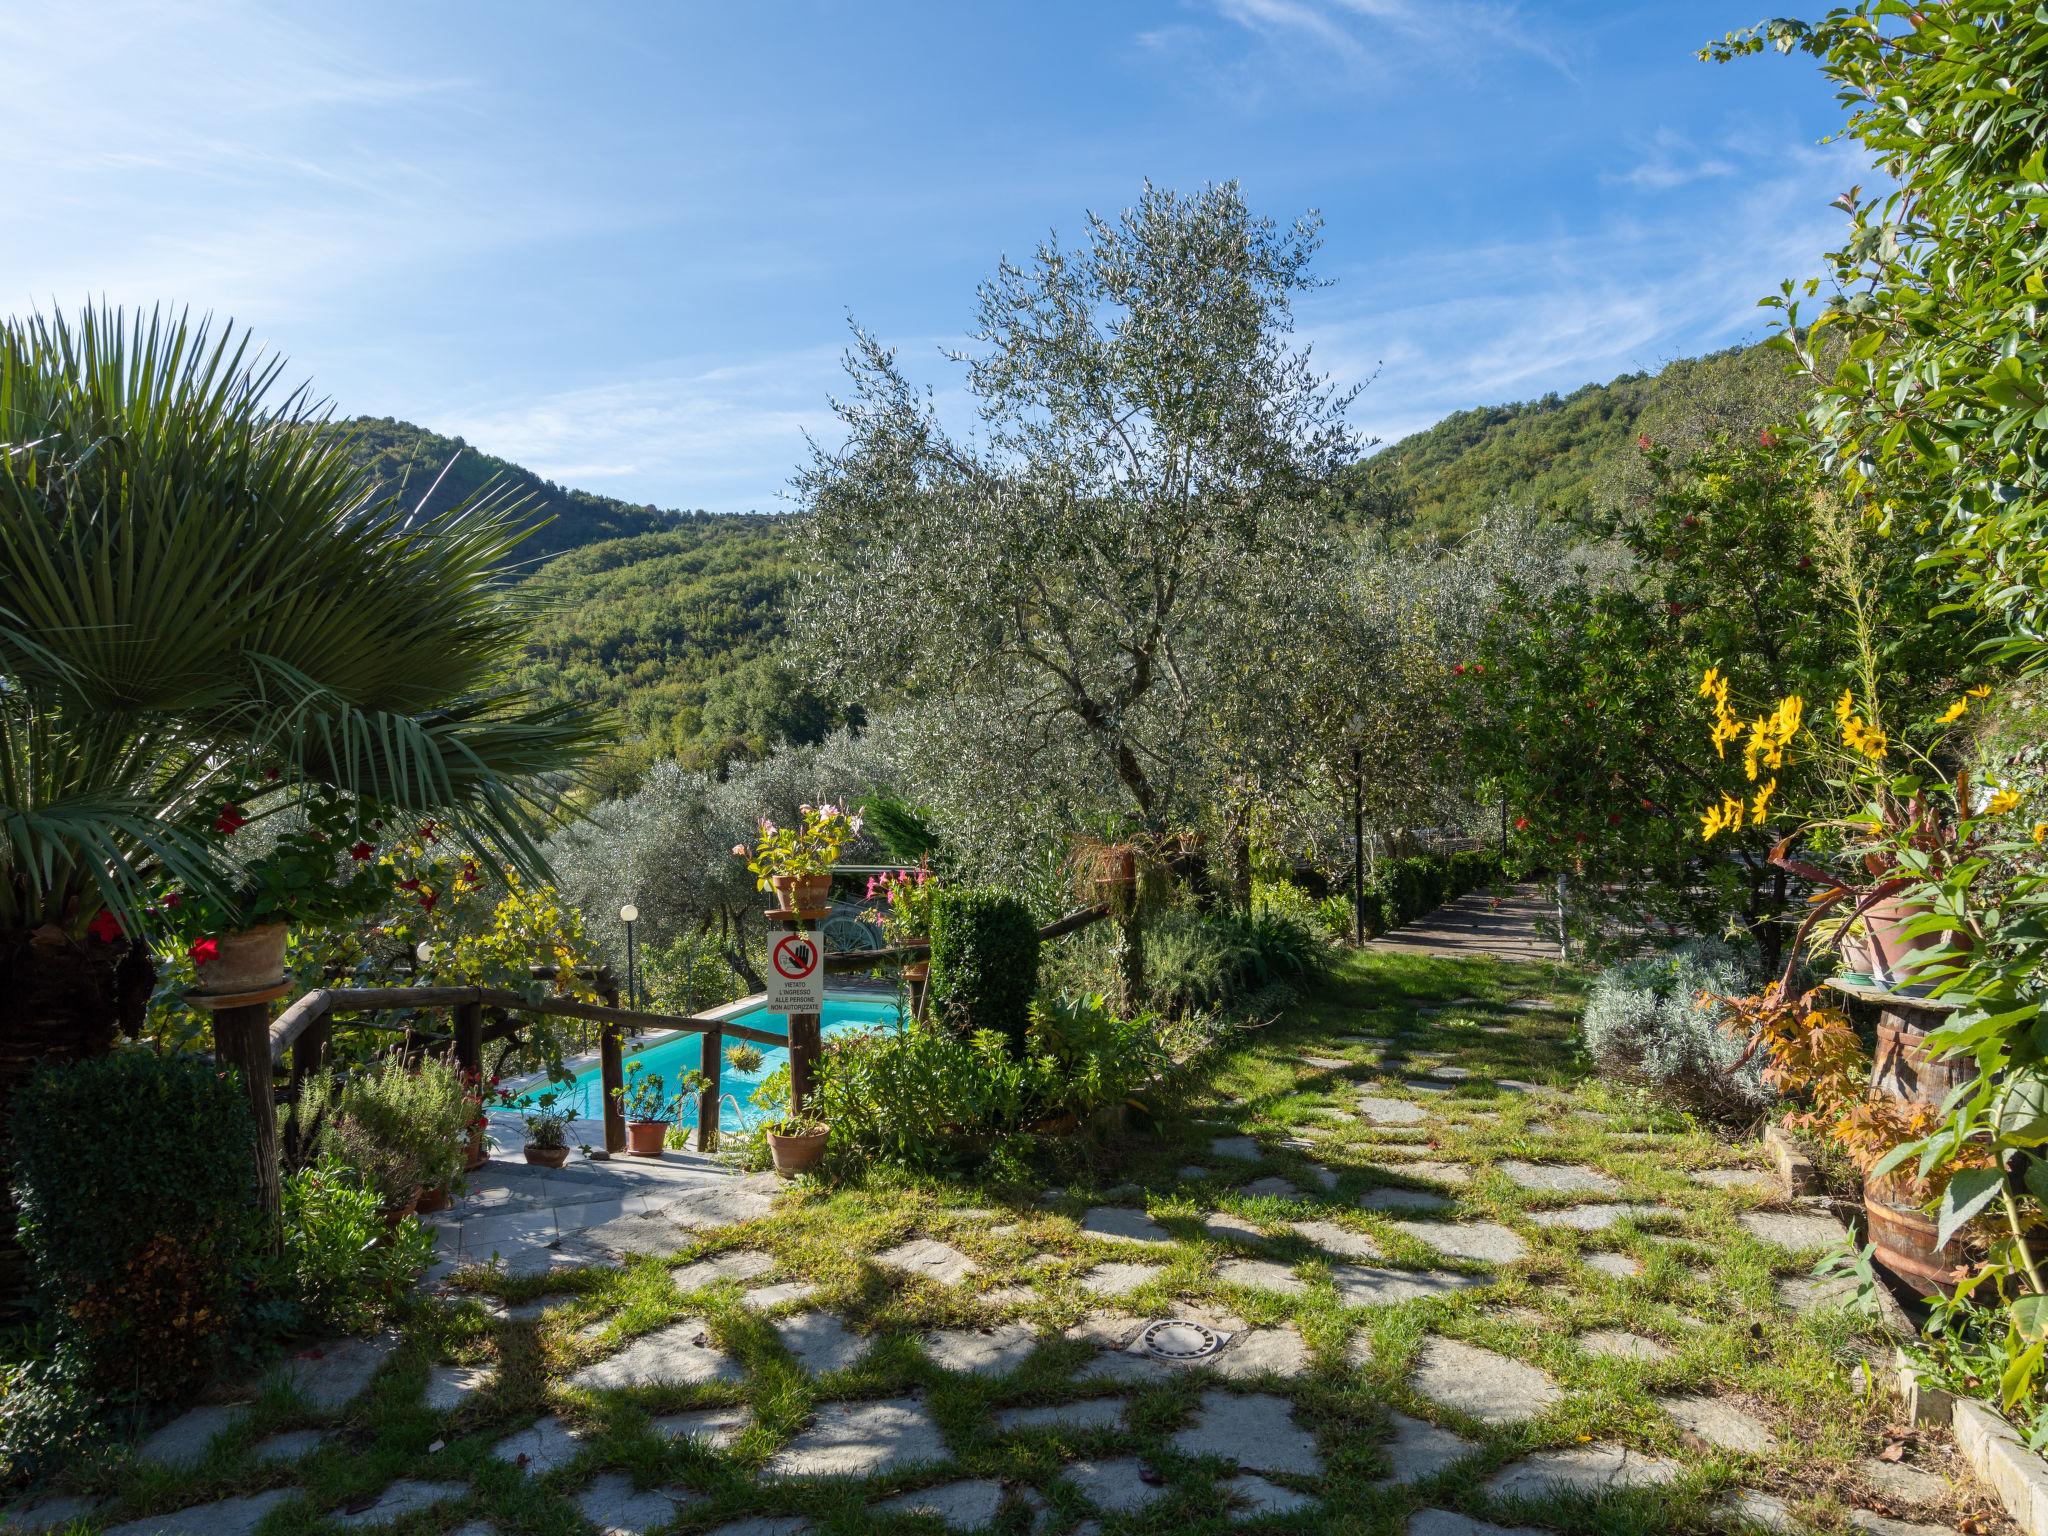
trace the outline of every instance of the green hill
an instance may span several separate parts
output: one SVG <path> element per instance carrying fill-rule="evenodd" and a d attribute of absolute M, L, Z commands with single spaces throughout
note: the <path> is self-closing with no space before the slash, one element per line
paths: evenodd
<path fill-rule="evenodd" d="M 520 545 L 518 559 L 527 568 L 554 554 L 604 540 L 655 532 L 675 526 L 678 514 L 556 485 L 512 462 L 486 453 L 457 438 L 449 438 L 396 419 L 363 417 L 336 423 L 352 436 L 354 457 L 370 469 L 384 492 L 401 492 L 411 501 L 423 501 L 430 515 L 473 496 L 494 480 L 529 498 L 534 516 L 551 519 Z"/>
<path fill-rule="evenodd" d="M 1673 362 L 1657 373 L 1636 373 L 1528 402 L 1464 410 L 1381 450 L 1346 474 L 1341 497 L 1353 520 L 1387 520 L 1420 538 L 1455 539 L 1496 504 L 1509 503 L 1548 510 L 1582 522 L 1625 485 L 1638 433 L 1666 443 L 1705 435 L 1718 428 L 1741 432 L 1796 413 L 1798 396 L 1786 380 L 1780 355 L 1755 345 Z"/>

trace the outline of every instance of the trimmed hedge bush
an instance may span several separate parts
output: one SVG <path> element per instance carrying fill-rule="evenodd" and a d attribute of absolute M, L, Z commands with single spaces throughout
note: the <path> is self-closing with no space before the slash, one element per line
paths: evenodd
<path fill-rule="evenodd" d="M 1425 856 L 1382 858 L 1369 877 L 1364 895 L 1364 927 L 1369 935 L 1385 932 L 1428 914 L 1442 904 L 1472 890 L 1497 883 L 1503 876 L 1498 853 L 1467 849 L 1443 857 Z"/>
<path fill-rule="evenodd" d="M 52 1333 L 88 1379 L 103 1390 L 153 1399 L 174 1395 L 211 1367 L 224 1337 L 241 1317 L 240 1286 L 257 1232 L 253 1120 L 238 1075 L 202 1058 L 123 1049 L 105 1057 L 39 1067 L 14 1098 L 12 1163 L 22 1245 Z"/>
<path fill-rule="evenodd" d="M 931 915 L 929 997 L 932 1012 L 949 1029 L 962 1035 L 988 1029 L 1004 1036 L 1014 1057 L 1024 1054 L 1030 1022 L 1030 1008 L 1037 989 L 1040 945 L 1031 911 L 1014 894 L 995 888 L 946 889 L 934 895 Z"/>

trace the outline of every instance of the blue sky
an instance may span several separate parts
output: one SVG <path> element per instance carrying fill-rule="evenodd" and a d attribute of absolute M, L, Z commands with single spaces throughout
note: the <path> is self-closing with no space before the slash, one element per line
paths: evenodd
<path fill-rule="evenodd" d="M 1810 275 L 1838 222 L 1827 201 L 1863 175 L 1847 148 L 1818 145 L 1840 114 L 1810 63 L 1773 57 L 1717 68 L 1693 58 L 1707 36 L 1757 19 L 1759 0 L 1100 0 L 1096 3 L 457 3 L 59 5 L 0 4 L 0 125 L 10 146 L 10 216 L 0 244 L 0 307 L 74 307 L 85 298 L 192 306 L 245 322 L 345 412 L 400 416 L 464 437 L 563 482 L 665 506 L 777 509 L 807 429 L 827 433 L 848 314 L 884 336 L 947 401 L 956 373 L 937 356 L 971 319 L 974 286 L 998 258 L 1131 201 L 1143 178 L 1181 188 L 1237 177 L 1261 212 L 1325 215 L 1322 273 L 1338 281 L 1300 308 L 1299 324 L 1334 377 L 1374 380 L 1353 409 L 1357 426 L 1389 441 L 1461 407 L 1532 397 L 1763 334 L 1755 300 L 1784 277 Z"/>

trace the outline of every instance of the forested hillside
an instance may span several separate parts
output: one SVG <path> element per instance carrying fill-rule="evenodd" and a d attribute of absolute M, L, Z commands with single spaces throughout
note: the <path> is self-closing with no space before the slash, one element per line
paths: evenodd
<path fill-rule="evenodd" d="M 1698 431 L 1698 421 L 1755 416 L 1761 402 L 1784 401 L 1788 415 L 1796 398 L 1784 377 L 1780 354 L 1750 346 L 1673 362 L 1658 373 L 1634 373 L 1561 395 L 1453 413 L 1434 426 L 1389 445 L 1359 465 L 1348 475 L 1343 498 L 1352 517 L 1362 521 L 1387 521 L 1415 538 L 1455 539 L 1491 508 L 1505 502 L 1552 511 L 1582 521 L 1615 489 L 1640 433 L 1661 439 L 1674 431 Z"/>
<path fill-rule="evenodd" d="M 654 532 L 674 526 L 679 515 L 553 484 L 521 466 L 465 443 L 396 419 L 360 417 L 336 424 L 352 437 L 354 456 L 369 468 L 386 491 L 404 491 L 408 502 L 424 500 L 431 514 L 472 496 L 494 481 L 530 498 L 535 517 L 551 519 L 520 546 L 519 559 L 527 567 L 558 553 L 603 540 Z"/>

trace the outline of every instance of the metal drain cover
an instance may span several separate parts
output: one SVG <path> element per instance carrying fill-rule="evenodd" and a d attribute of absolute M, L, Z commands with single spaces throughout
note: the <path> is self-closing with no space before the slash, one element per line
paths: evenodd
<path fill-rule="evenodd" d="M 1148 1323 L 1138 1336 L 1137 1345 L 1143 1352 L 1163 1361 L 1182 1362 L 1197 1360 L 1213 1355 L 1227 1343 L 1230 1336 L 1198 1322 L 1176 1319 L 1167 1319 Z"/>

